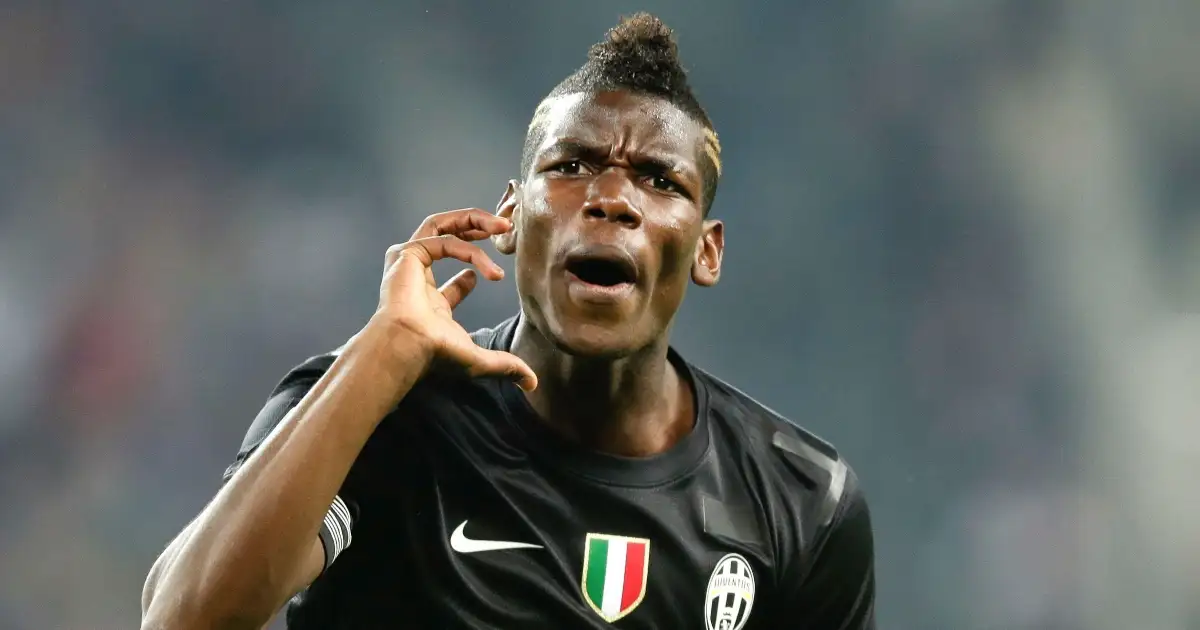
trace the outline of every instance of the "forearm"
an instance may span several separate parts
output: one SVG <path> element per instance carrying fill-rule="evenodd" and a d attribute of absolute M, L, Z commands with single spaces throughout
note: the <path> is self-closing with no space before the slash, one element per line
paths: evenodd
<path fill-rule="evenodd" d="M 164 551 L 158 557 L 151 568 L 144 583 L 141 599 L 141 612 L 144 618 L 149 611 L 152 602 L 161 576 L 174 561 L 179 549 L 190 536 L 192 523 L 189 523 L 170 543 Z"/>
<path fill-rule="evenodd" d="M 388 331 L 369 325 L 347 345 L 337 360 L 171 546 L 152 570 L 144 598 L 147 621 L 158 619 L 202 620 L 209 627 L 259 627 L 300 587 L 297 576 L 303 576 L 324 517 L 357 457 L 379 422 L 411 388 L 426 367 L 420 350 L 413 346 L 410 361 L 397 360 Z"/>

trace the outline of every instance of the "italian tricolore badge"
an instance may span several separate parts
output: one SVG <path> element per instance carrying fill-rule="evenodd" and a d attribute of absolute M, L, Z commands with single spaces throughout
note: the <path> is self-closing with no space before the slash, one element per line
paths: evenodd
<path fill-rule="evenodd" d="M 584 599 L 602 618 L 610 623 L 630 614 L 642 601 L 646 591 L 649 560 L 650 541 L 646 539 L 589 533 L 586 537 L 581 585 Z"/>

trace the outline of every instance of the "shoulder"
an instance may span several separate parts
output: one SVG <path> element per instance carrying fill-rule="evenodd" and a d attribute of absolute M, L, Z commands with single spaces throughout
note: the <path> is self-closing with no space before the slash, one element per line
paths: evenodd
<path fill-rule="evenodd" d="M 480 328 L 470 333 L 472 340 L 481 347 L 491 349 L 507 349 L 510 345 L 520 316 L 513 316 L 491 327 Z"/>
<path fill-rule="evenodd" d="M 265 402 L 252 421 L 244 436 L 236 458 L 224 471 L 223 479 L 227 481 L 245 461 L 267 438 L 329 368 L 337 358 L 337 350 L 310 357 L 289 370 L 271 391 Z"/>
<path fill-rule="evenodd" d="M 863 500 L 853 469 L 834 445 L 726 382 L 705 371 L 692 367 L 693 371 L 708 390 L 710 411 L 715 430 L 726 432 L 728 446 L 745 451 L 746 459 L 759 467 L 765 478 L 789 502 L 803 502 L 810 523 L 826 527 L 853 504 Z"/>
<path fill-rule="evenodd" d="M 729 465 L 743 467 L 742 476 L 765 509 L 763 515 L 769 530 L 777 534 L 781 579 L 796 585 L 860 583 L 872 575 L 874 548 L 871 520 L 866 500 L 852 467 L 833 445 L 734 387 L 708 373 L 693 369 L 708 390 L 711 430 L 721 432 L 716 441 L 726 449 Z M 814 586 L 815 593 L 834 593 L 833 586 Z"/>
<path fill-rule="evenodd" d="M 248 453 L 261 443 L 287 414 L 307 393 L 312 387 L 332 366 L 344 349 L 344 346 L 309 357 L 286 372 L 273 388 L 244 438 L 242 451 Z M 456 394 L 455 399 L 463 394 L 468 383 L 442 378 L 426 377 L 416 384 L 407 398 L 426 400 L 450 393 Z M 511 319 L 491 328 L 481 328 L 471 333 L 471 337 L 479 346 L 491 348 L 503 342 L 512 324 Z"/>
<path fill-rule="evenodd" d="M 344 345 L 324 353 L 311 356 L 290 369 L 275 385 L 254 423 L 259 430 L 247 435 L 247 443 L 262 440 L 287 413 L 329 369 L 345 349 Z M 505 337 L 510 335 L 513 320 L 509 319 L 491 328 L 480 328 L 469 335 L 475 343 L 484 348 L 495 348 L 506 343 Z M 465 383 L 449 381 L 443 378 L 426 377 L 414 386 L 414 395 L 432 394 L 446 388 L 459 389 Z"/>
<path fill-rule="evenodd" d="M 298 392 L 302 395 L 331 367 L 341 353 L 342 347 L 337 349 L 309 357 L 299 364 L 289 369 L 272 390 L 269 398 L 273 398 L 283 394 L 294 394 Z"/>
<path fill-rule="evenodd" d="M 344 345 L 330 351 L 310 357 L 290 369 L 272 390 L 269 398 L 294 396 L 298 393 L 302 396 L 332 366 L 344 349 Z M 504 337 L 509 334 L 515 318 L 503 322 L 493 327 L 480 328 L 470 333 L 472 340 L 481 347 L 492 348 L 504 342 Z"/>

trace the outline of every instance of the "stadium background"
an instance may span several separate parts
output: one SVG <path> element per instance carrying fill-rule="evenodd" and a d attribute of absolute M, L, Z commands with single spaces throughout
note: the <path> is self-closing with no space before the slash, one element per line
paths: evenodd
<path fill-rule="evenodd" d="M 727 172 L 714 212 L 728 223 L 727 274 L 717 290 L 691 292 L 674 337 L 685 354 L 838 445 L 856 466 L 875 509 L 881 628 L 908 630 L 1200 629 L 1200 510 L 1195 493 L 1200 447 L 1200 83 L 1200 3 L 1108 0 L 866 0 L 733 3 L 710 0 L 587 3 L 351 0 L 267 2 L 7 0 L 0 5 L 0 507 L 0 629 L 104 630 L 134 628 L 141 580 L 157 552 L 214 491 L 259 403 L 288 366 L 338 344 L 364 322 L 374 304 L 383 249 L 405 238 L 428 212 L 471 205 L 493 206 L 516 167 L 522 135 L 534 105 L 622 12 L 651 9 L 677 29 L 695 87 L 721 133 Z M 460 313 L 470 327 L 499 320 L 516 307 L 511 283 L 479 289 Z"/>

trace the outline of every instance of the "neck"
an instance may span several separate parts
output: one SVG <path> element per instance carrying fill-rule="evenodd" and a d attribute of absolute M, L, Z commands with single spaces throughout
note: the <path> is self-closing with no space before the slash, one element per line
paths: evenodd
<path fill-rule="evenodd" d="M 563 352 L 521 317 L 510 350 L 527 363 L 538 376 L 539 387 L 527 395 L 531 405 L 543 422 L 568 439 L 596 451 L 628 457 L 646 457 L 666 451 L 691 431 L 696 420 L 691 387 L 668 359 L 668 342 L 664 339 L 630 355 L 615 359 L 580 357 Z"/>

